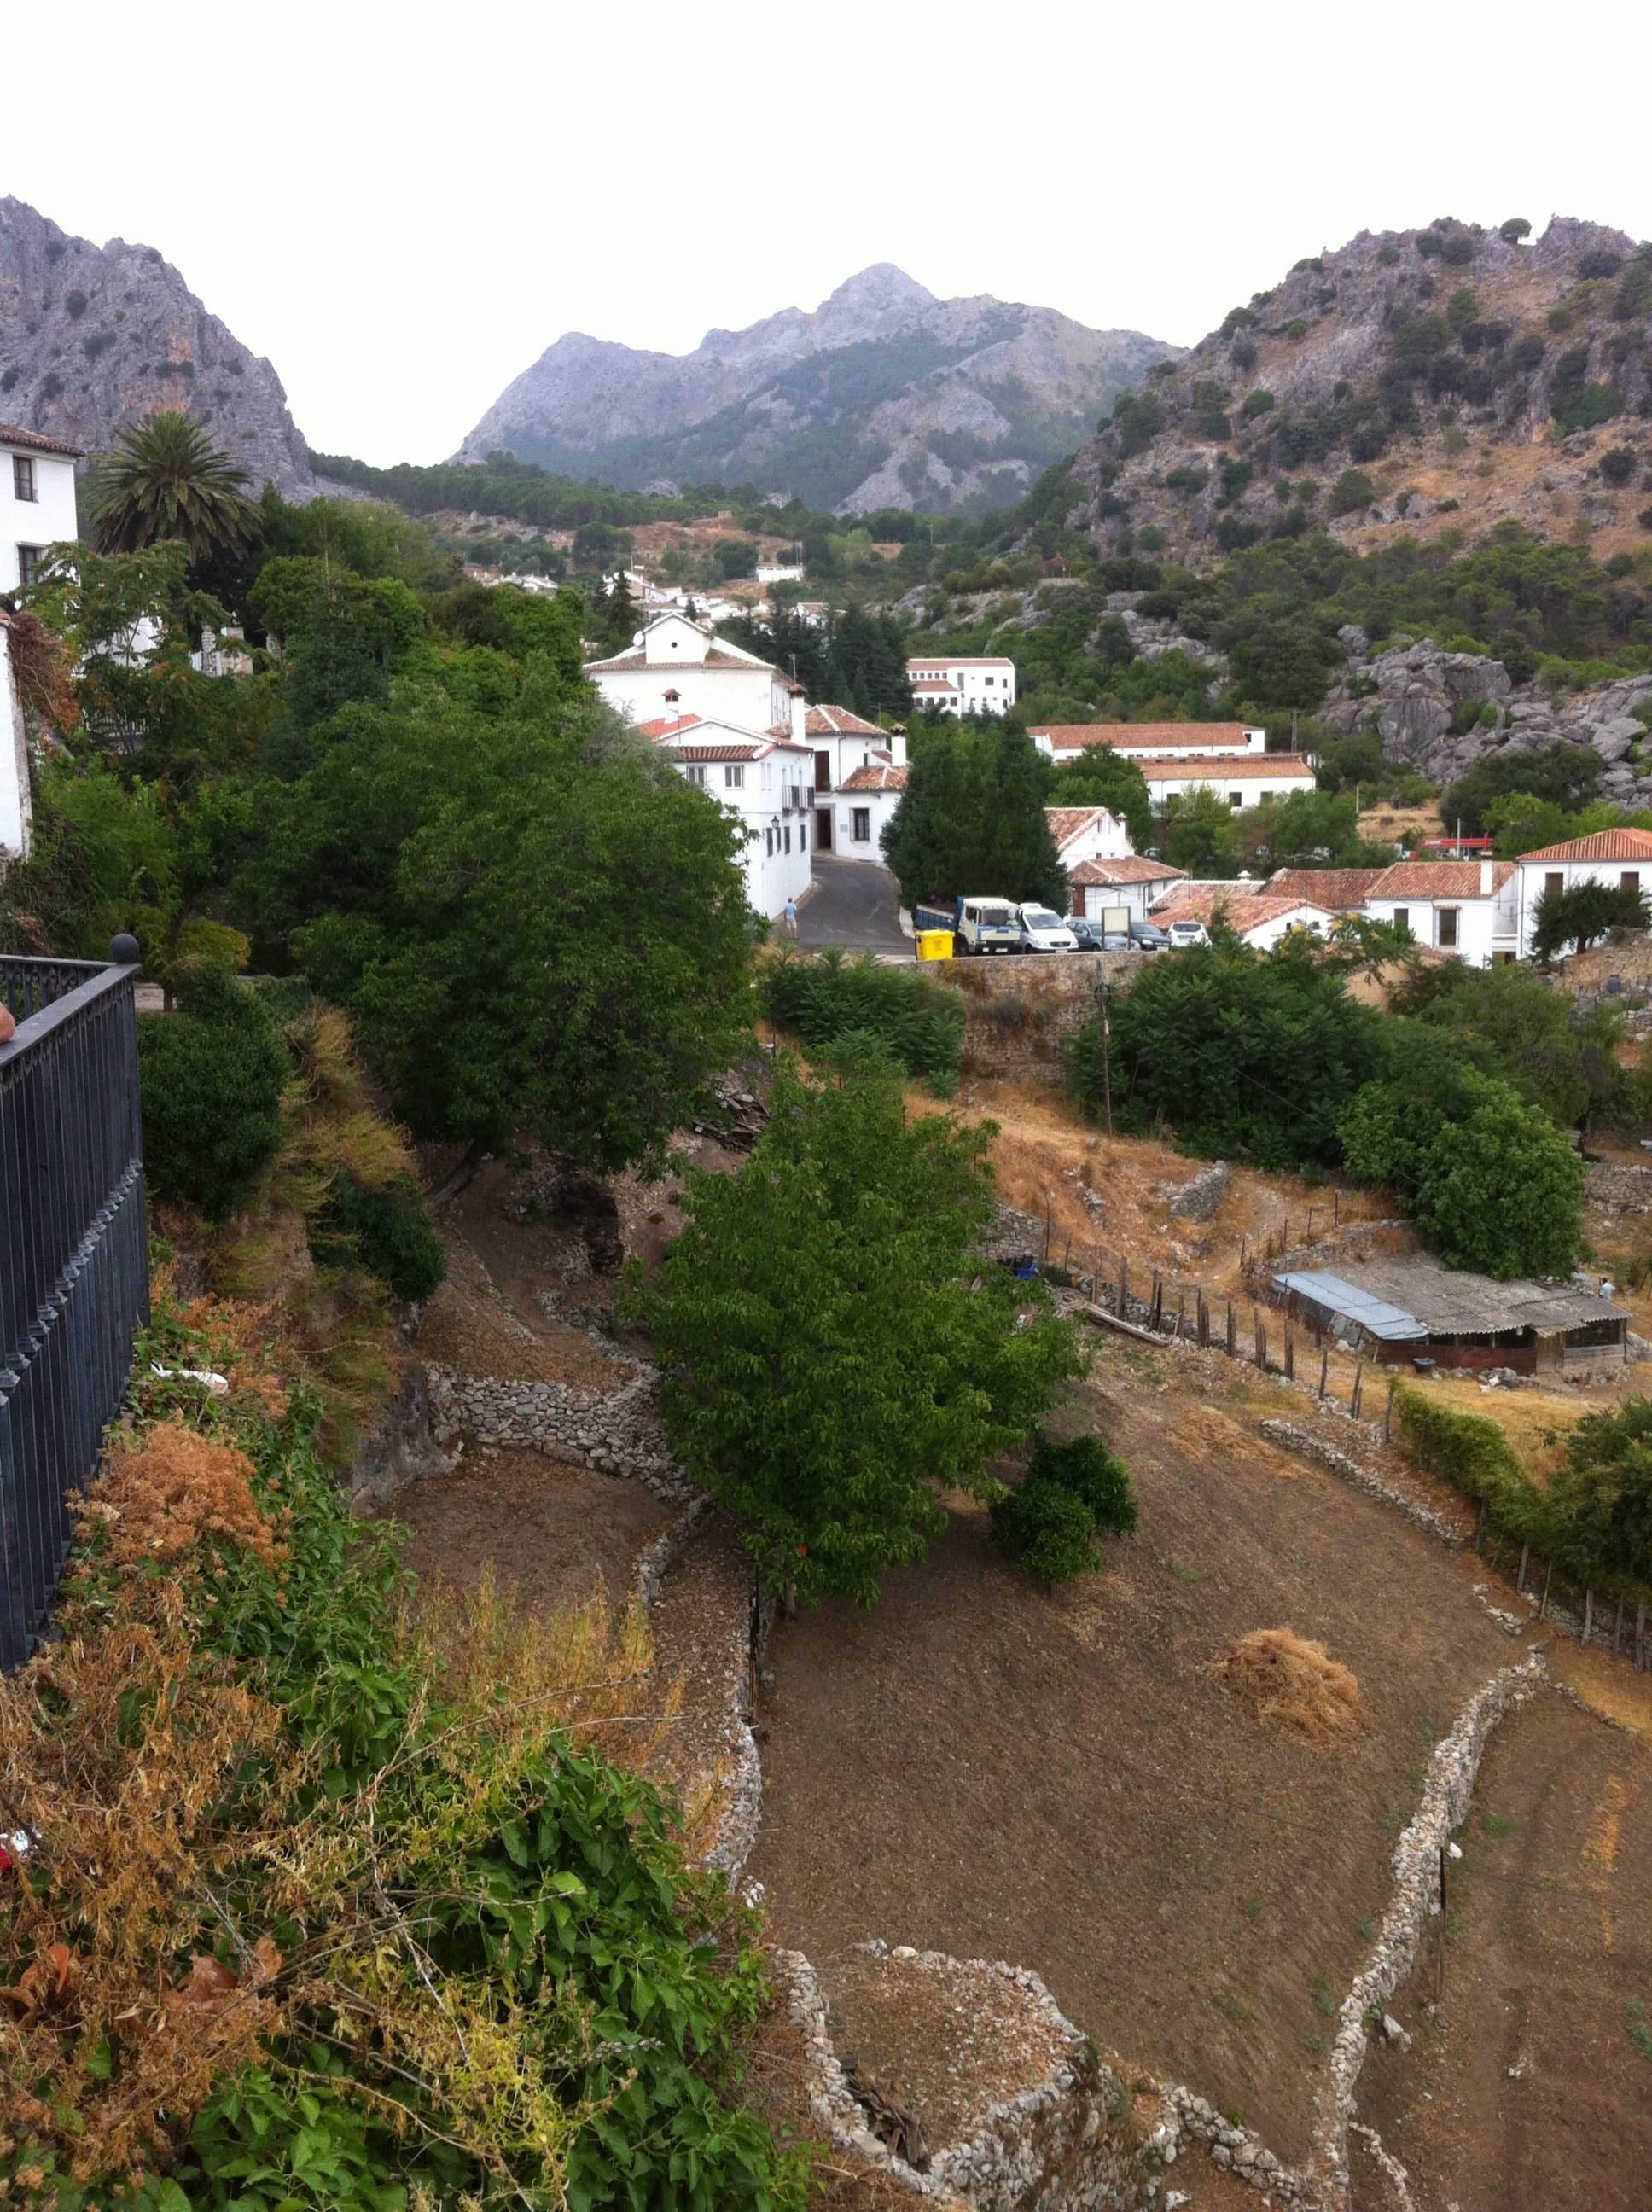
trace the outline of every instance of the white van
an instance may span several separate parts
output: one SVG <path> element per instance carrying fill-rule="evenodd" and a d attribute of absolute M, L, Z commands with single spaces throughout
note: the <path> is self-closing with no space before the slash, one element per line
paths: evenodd
<path fill-rule="evenodd" d="M 1023 902 L 1016 909 L 1020 935 L 1020 950 L 1023 952 L 1072 951 L 1078 950 L 1078 941 L 1073 933 L 1052 909 L 1038 902 Z"/>

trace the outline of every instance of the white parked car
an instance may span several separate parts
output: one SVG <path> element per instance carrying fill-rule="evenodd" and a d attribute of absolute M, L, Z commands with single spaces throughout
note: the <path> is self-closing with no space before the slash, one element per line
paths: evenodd
<path fill-rule="evenodd" d="M 1016 909 L 1020 928 L 1020 948 L 1022 951 L 1072 951 L 1078 950 L 1078 940 L 1061 918 L 1048 907 L 1034 902 L 1023 902 Z"/>
<path fill-rule="evenodd" d="M 1205 925 L 1195 919 L 1182 919 L 1171 922 L 1167 932 L 1170 950 L 1209 945 L 1210 939 Z"/>

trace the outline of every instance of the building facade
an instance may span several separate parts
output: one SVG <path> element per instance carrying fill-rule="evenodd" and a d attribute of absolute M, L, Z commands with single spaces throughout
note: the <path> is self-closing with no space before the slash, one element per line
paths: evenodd
<path fill-rule="evenodd" d="M 1029 732 L 1036 747 L 1057 761 L 1075 758 L 1091 747 L 1102 744 L 1120 753 L 1165 758 L 1255 756 L 1266 752 L 1266 730 L 1239 723 L 1105 723 L 1045 726 Z"/>
<path fill-rule="evenodd" d="M 31 583 L 48 546 L 77 538 L 75 464 L 82 456 L 78 448 L 14 426 L 0 424 L 0 592 L 13 592 Z"/>
<path fill-rule="evenodd" d="M 811 758 L 805 748 L 768 733 L 754 735 L 735 726 L 693 714 L 672 716 L 640 726 L 689 783 L 738 819 L 744 835 L 740 858 L 750 906 L 771 923 L 781 914 L 788 899 L 800 899 L 811 881 L 813 799 Z"/>
<path fill-rule="evenodd" d="M 792 678 L 751 653 L 720 640 L 710 629 L 670 611 L 648 621 L 624 653 L 586 664 L 584 672 L 607 702 L 640 724 L 668 716 L 692 714 L 760 737 L 790 721 Z"/>
<path fill-rule="evenodd" d="M 909 659 L 905 668 L 915 705 L 920 710 L 955 715 L 1001 715 L 1016 703 L 1016 672 L 1013 661 L 1003 657 L 948 657 L 937 655 Z"/>
<path fill-rule="evenodd" d="M 1382 873 L 1367 893 L 1363 910 L 1370 918 L 1387 923 L 1403 922 L 1416 942 L 1479 968 L 1515 959 L 1519 952 L 1519 870 L 1515 862 L 1486 860 L 1398 863 Z"/>
<path fill-rule="evenodd" d="M 1108 911 L 1124 908 L 1133 919 L 1148 920 L 1155 905 L 1174 894 L 1176 885 L 1185 879 L 1185 872 L 1146 856 L 1129 856 L 1113 860 L 1085 859 L 1068 867 L 1069 915 L 1100 920 Z"/>
<path fill-rule="evenodd" d="M 1623 829 L 1602 831 L 1545 848 L 1520 857 L 1516 864 L 1516 927 L 1521 957 L 1530 957 L 1537 908 L 1546 893 L 1568 891 L 1584 883 L 1594 883 L 1636 893 L 1652 892 L 1652 831 Z"/>

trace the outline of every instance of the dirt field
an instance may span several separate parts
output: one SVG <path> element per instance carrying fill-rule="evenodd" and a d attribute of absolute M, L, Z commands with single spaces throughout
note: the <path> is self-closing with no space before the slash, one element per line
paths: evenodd
<path fill-rule="evenodd" d="M 1366 2067 L 1361 2113 L 1410 2172 L 1418 2203 L 1473 2212 L 1643 2212 L 1652 2191 L 1652 1755 L 1646 1745 L 1551 1694 L 1514 1716 L 1491 1741 L 1459 1864 L 1450 1867 L 1439 2014 L 1430 2014 L 1438 1966 L 1433 1942 L 1394 2009 L 1417 2041 L 1408 2056 L 1378 2042 Z M 1357 2206 L 1386 2207 L 1388 2197 L 1358 2166 Z"/>
<path fill-rule="evenodd" d="M 1304 2154 L 1313 2091 L 1335 2010 L 1388 1894 L 1391 1842 L 1413 1808 L 1426 1756 L 1468 1692 L 1508 1662 L 1512 1649 L 1471 1602 L 1459 1571 L 1436 1547 L 1319 1472 L 1260 1444 L 1248 1410 L 1230 1411 L 1230 1368 L 1214 1356 L 1177 1363 L 1187 1380 L 1169 1389 L 1160 1355 L 1108 1342 L 1072 1413 L 1113 1438 L 1137 1476 L 1143 1525 L 1100 1576 L 1048 1596 L 1005 1564 L 989 1543 L 984 1510 L 961 1504 L 928 1563 L 890 1578 L 873 1613 L 827 1606 L 780 1633 L 770 1654 L 778 1690 L 767 1711 L 765 1823 L 751 1870 L 767 1884 L 775 1932 L 818 1960 L 867 1935 L 1036 1966 L 1071 2016 L 1104 2045 L 1239 2112 L 1286 2159 Z M 1230 1637 L 1278 1626 L 1320 1640 L 1355 1674 L 1374 1726 L 1340 1751 L 1316 1752 L 1246 1722 L 1205 1670 Z"/>

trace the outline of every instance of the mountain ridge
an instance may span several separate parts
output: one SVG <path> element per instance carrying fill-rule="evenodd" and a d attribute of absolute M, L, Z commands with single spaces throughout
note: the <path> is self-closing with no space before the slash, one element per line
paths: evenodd
<path fill-rule="evenodd" d="M 697 347 L 682 356 L 643 350 L 574 331 L 559 337 L 507 386 L 463 441 L 453 459 L 475 461 L 500 448 L 563 474 L 602 476 L 624 489 L 688 482 L 745 481 L 849 514 L 892 504 L 939 509 L 1007 505 L 1093 425 L 1096 415 L 1153 362 L 1179 352 L 1138 331 L 1093 331 L 1054 311 L 980 295 L 944 301 L 890 263 L 877 263 L 847 278 L 811 312 L 788 307 L 741 330 L 709 329 Z"/>
<path fill-rule="evenodd" d="M 316 489 L 307 444 L 293 420 L 279 377 L 269 360 L 253 355 L 188 287 L 180 272 L 155 248 L 114 237 L 101 246 L 69 233 L 26 202 L 0 197 L 0 418 L 96 453 L 110 451 L 118 434 L 162 407 L 181 407 L 205 423 L 216 443 L 245 471 L 255 495 L 269 480 L 288 498 L 306 499 Z"/>

